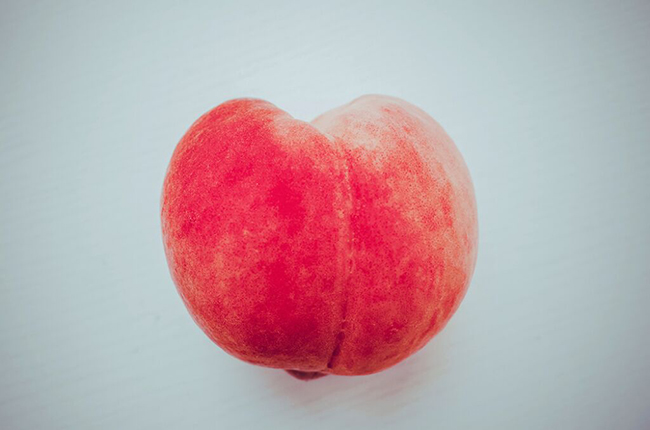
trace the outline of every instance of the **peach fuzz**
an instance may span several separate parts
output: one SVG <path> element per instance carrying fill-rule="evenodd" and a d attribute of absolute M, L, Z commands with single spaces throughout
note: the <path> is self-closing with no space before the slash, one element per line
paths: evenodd
<path fill-rule="evenodd" d="M 422 110 L 395 97 L 365 96 L 322 115 L 309 123 L 298 120 L 264 100 L 233 99 L 206 113 L 192 125 L 175 149 L 164 181 L 161 212 L 164 246 L 172 277 L 187 308 L 198 325 L 222 349 L 248 363 L 289 370 L 295 376 L 307 380 L 324 374 L 357 375 L 374 373 L 394 365 L 423 347 L 449 321 L 465 294 L 474 269 L 477 250 L 477 215 L 472 182 L 462 157 L 442 127 Z"/>

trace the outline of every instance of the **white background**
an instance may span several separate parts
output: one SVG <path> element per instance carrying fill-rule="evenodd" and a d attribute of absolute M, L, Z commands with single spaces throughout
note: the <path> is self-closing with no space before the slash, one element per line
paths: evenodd
<path fill-rule="evenodd" d="M 2 2 L 0 16 L 0 427 L 7 429 L 311 428 L 650 429 L 650 229 L 649 225 L 650 99 L 650 2 L 523 2 L 344 2 L 242 2 Z M 417 355 L 382 373 L 362 378 L 328 377 L 305 384 L 280 371 L 247 365 L 222 352 L 193 324 L 170 280 L 162 248 L 159 221 L 159 199 L 165 167 L 178 140 L 196 117 L 229 98 L 248 96 L 262 97 L 304 120 L 366 93 L 382 93 L 400 97 L 425 109 L 444 126 L 464 155 L 475 182 L 480 219 L 480 248 L 475 276 L 464 303 L 445 330 Z"/>

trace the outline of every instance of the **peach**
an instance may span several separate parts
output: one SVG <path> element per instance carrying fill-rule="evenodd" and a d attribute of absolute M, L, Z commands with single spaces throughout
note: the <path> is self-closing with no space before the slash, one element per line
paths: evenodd
<path fill-rule="evenodd" d="M 227 352 L 247 362 L 285 370 L 304 380 L 327 374 L 350 375 L 368 374 L 387 369 L 421 348 L 444 327 L 463 299 L 474 269 L 477 249 L 477 216 L 473 187 L 466 165 L 453 142 L 437 122 L 420 109 L 395 97 L 365 96 L 322 115 L 310 123 L 297 120 L 268 102 L 255 99 L 235 99 L 218 106 L 195 121 L 175 149 L 164 181 L 161 210 L 164 245 L 172 277 L 189 312 L 208 337 Z"/>

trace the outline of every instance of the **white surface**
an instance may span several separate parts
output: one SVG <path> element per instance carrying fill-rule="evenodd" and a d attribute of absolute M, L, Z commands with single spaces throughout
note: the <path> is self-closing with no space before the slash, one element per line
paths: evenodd
<path fill-rule="evenodd" d="M 8 429 L 181 428 L 335 428 L 650 429 L 649 215 L 650 109 L 650 6 L 649 2 L 559 2 L 546 6 L 517 1 L 478 5 L 339 1 L 331 5 L 273 2 L 214 3 L 17 2 L 3 2 L 0 14 L 0 427 Z M 425 109 L 445 127 L 464 155 L 475 181 L 480 219 L 480 249 L 475 276 L 465 301 L 447 328 L 420 353 L 382 374 L 358 378 L 328 377 L 305 384 L 279 371 L 255 367 L 234 360 L 212 344 L 191 321 L 170 279 L 162 249 L 159 225 L 159 198 L 165 167 L 180 136 L 199 115 L 231 97 L 261 96 L 304 120 L 367 92 L 399 96 Z"/>

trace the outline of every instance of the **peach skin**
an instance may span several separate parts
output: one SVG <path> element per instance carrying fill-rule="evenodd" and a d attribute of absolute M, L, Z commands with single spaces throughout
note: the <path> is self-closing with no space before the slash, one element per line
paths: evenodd
<path fill-rule="evenodd" d="M 190 314 L 206 334 L 225 351 L 249 363 L 283 369 L 301 379 L 312 379 L 327 374 L 350 375 L 370 374 L 388 368 L 419 350 L 449 321 L 467 291 L 476 261 L 478 233 L 476 205 L 471 178 L 461 155 L 442 127 L 422 110 L 395 97 L 365 96 L 324 114 L 309 123 L 297 120 L 268 102 L 255 99 L 235 99 L 222 104 L 199 118 L 181 139 L 172 156 L 163 185 L 161 216 L 164 246 L 172 277 Z"/>

